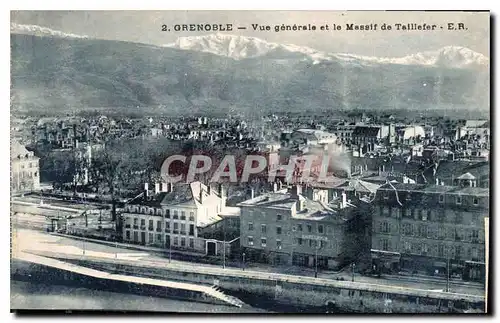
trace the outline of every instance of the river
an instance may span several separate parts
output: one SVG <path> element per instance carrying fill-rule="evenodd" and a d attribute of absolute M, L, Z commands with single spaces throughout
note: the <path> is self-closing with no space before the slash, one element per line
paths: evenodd
<path fill-rule="evenodd" d="M 112 292 L 79 287 L 72 287 L 61 285 L 49 285 L 38 282 L 31 282 L 15 280 L 11 280 L 11 309 L 52 310 L 93 310 L 126 311 L 171 312 L 225 313 L 270 313 L 265 310 L 248 306 L 241 308 L 186 301 L 156 297 L 138 295 Z"/>

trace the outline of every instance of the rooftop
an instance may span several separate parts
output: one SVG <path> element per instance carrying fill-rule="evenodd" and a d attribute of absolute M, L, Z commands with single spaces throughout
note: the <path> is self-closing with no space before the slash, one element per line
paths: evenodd
<path fill-rule="evenodd" d="M 340 212 L 341 209 L 335 209 L 333 205 L 328 205 L 322 202 L 313 200 L 305 197 L 302 195 L 294 195 L 290 193 L 271 192 L 240 203 L 239 206 L 245 207 L 252 206 L 264 208 L 278 209 L 290 211 L 299 201 L 304 204 L 302 210 L 297 210 L 293 215 L 293 217 L 298 219 L 317 220 L 344 221 L 342 216 L 345 212 Z M 352 205 L 348 204 L 345 209 L 353 207 Z"/>
<path fill-rule="evenodd" d="M 393 191 L 395 187 L 395 189 L 399 191 L 406 191 L 428 193 L 435 193 L 458 194 L 467 195 L 482 196 L 489 197 L 489 189 L 480 187 L 462 187 L 450 186 L 427 184 L 417 184 L 403 183 L 391 182 L 392 185 L 386 184 L 380 187 L 379 190 L 386 191 Z"/>

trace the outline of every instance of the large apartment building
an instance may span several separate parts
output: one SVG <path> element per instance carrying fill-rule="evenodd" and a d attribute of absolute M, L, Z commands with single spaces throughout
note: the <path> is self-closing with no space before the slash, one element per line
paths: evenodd
<path fill-rule="evenodd" d="M 35 156 L 33 152 L 29 151 L 22 145 L 18 142 L 14 141 L 11 146 L 11 188 L 13 192 L 20 191 L 25 191 L 38 190 L 40 187 L 39 162 L 39 158 Z"/>
<path fill-rule="evenodd" d="M 374 200 L 374 209 L 372 227 L 372 254 L 374 258 L 374 265 L 386 270 L 407 270 L 411 272 L 425 271 L 429 274 L 442 275 L 459 275 L 466 279 L 480 280 L 484 275 L 485 249 L 485 242 L 484 219 L 489 215 L 489 189 L 477 187 L 458 187 L 435 185 L 417 184 L 387 183 L 378 190 Z"/>
<path fill-rule="evenodd" d="M 362 239 L 367 236 L 362 232 L 355 232 L 360 228 L 364 230 L 364 226 L 355 223 L 360 219 L 356 211 L 358 207 L 350 203 L 344 193 L 338 200 L 327 202 L 327 192 L 321 194 L 307 187 L 303 193 L 301 185 L 295 185 L 289 190 L 285 189 L 261 195 L 238 204 L 241 208 L 240 225 L 240 244 L 248 259 L 276 264 L 290 264 L 302 266 L 325 268 L 336 268 L 347 261 L 354 261 L 364 248 L 369 251 L 369 244 L 357 243 L 357 239 Z"/>
<path fill-rule="evenodd" d="M 122 214 L 122 232 L 124 241 L 134 243 L 169 249 L 179 249 L 213 255 L 219 254 L 222 249 L 222 243 L 213 239 L 205 239 L 199 236 L 199 230 L 222 220 L 221 214 L 227 213 L 225 209 L 226 197 L 222 185 L 215 189 L 200 182 L 194 182 L 189 184 L 172 185 L 168 183 L 156 184 L 154 192 L 150 191 L 146 185 L 142 195 L 126 205 Z"/>

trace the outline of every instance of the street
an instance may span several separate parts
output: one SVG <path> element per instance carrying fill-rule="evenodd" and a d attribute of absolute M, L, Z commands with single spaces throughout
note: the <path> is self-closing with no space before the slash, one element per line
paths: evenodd
<path fill-rule="evenodd" d="M 12 232 L 12 252 L 25 251 L 46 251 L 55 253 L 86 256 L 90 257 L 111 258 L 121 260 L 139 261 L 160 266 L 170 266 L 191 268 L 195 266 L 199 268 L 209 268 L 221 270 L 243 270 L 240 267 L 232 268 L 228 266 L 224 269 L 220 266 L 211 264 L 196 263 L 173 259 L 170 263 L 167 254 L 163 256 L 157 252 L 137 251 L 89 241 L 75 239 L 67 237 L 54 236 L 46 233 L 24 228 L 14 228 Z M 432 290 L 445 290 L 446 282 L 420 280 L 416 281 L 406 280 L 402 277 L 379 278 L 362 276 L 355 274 L 355 282 Z M 300 276 L 314 277 L 310 269 L 305 269 L 293 267 L 274 267 L 263 264 L 247 264 L 246 271 L 272 273 L 277 273 Z M 484 295 L 484 287 L 478 283 L 460 282 L 451 282 L 450 287 L 450 292 L 463 294 Z M 347 281 L 351 280 L 351 270 L 347 269 L 340 273 L 331 273 L 319 272 L 318 279 L 331 279 L 342 278 Z"/>

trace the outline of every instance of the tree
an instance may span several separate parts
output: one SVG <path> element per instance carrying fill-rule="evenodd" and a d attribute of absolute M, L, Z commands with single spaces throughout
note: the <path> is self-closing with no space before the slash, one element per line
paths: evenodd
<path fill-rule="evenodd" d="M 56 150 L 49 153 L 40 163 L 40 172 L 47 180 L 51 181 L 62 190 L 63 186 L 68 183 L 72 183 L 75 172 L 76 167 L 74 158 L 71 151 L 63 150 Z"/>

